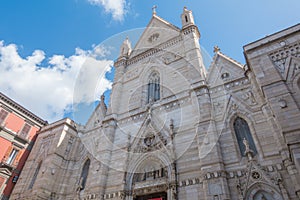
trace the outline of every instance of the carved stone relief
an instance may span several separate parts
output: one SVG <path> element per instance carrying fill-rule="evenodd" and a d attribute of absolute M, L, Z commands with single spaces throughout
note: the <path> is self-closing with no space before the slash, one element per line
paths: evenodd
<path fill-rule="evenodd" d="M 51 134 L 46 136 L 42 139 L 40 149 L 38 152 L 40 152 L 37 154 L 44 156 L 42 157 L 46 157 L 47 155 L 53 140 L 55 136 L 55 134 Z"/>
<path fill-rule="evenodd" d="M 150 43 L 154 43 L 158 40 L 160 35 L 158 34 L 160 33 L 156 33 L 152 34 L 148 39 L 149 44 Z"/>
<path fill-rule="evenodd" d="M 138 144 L 134 150 L 135 153 L 143 153 L 150 152 L 161 149 L 163 146 L 167 144 L 167 140 L 162 137 L 160 132 L 155 135 L 154 133 L 150 133 L 146 135 L 145 138 L 141 139 Z"/>
<path fill-rule="evenodd" d="M 300 45 L 298 42 L 288 46 L 284 46 L 284 47 L 270 54 L 269 56 L 273 63 L 281 74 L 283 76 L 286 70 L 286 62 L 288 57 L 292 56 L 296 57 L 300 57 Z"/>
<path fill-rule="evenodd" d="M 175 54 L 170 52 L 166 52 L 161 58 L 162 62 L 167 65 L 177 60 L 181 59 L 181 56 Z"/>
<path fill-rule="evenodd" d="M 246 91 L 242 96 L 242 99 L 248 103 L 250 105 L 255 105 L 257 104 L 256 99 L 255 99 L 253 94 L 251 90 Z"/>

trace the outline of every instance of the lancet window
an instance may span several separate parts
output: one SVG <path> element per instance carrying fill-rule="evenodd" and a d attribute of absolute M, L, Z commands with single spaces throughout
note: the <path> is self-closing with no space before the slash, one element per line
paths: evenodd
<path fill-rule="evenodd" d="M 41 166 L 41 162 L 40 162 L 35 170 L 34 174 L 32 178 L 28 189 L 32 189 L 34 184 L 36 180 Z"/>
<path fill-rule="evenodd" d="M 90 164 L 90 159 L 87 159 L 85 162 L 83 167 L 82 170 L 79 182 L 78 188 L 79 192 L 80 190 L 84 190 L 86 185 L 88 175 Z"/>
<path fill-rule="evenodd" d="M 160 99 L 160 77 L 158 73 L 157 72 L 153 72 L 150 76 L 148 84 L 148 95 L 147 102 L 149 103 L 154 102 Z"/>

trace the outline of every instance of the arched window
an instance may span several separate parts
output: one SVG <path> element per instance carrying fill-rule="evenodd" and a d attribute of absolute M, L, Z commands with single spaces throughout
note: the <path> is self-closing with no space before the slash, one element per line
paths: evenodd
<path fill-rule="evenodd" d="M 87 159 L 86 162 L 85 162 L 83 167 L 82 170 L 79 182 L 79 186 L 78 189 L 80 190 L 84 190 L 86 185 L 87 178 L 89 170 L 90 163 L 90 159 Z"/>
<path fill-rule="evenodd" d="M 148 97 L 147 101 L 148 103 L 150 102 L 154 102 L 160 99 L 160 78 L 158 73 L 156 72 L 155 72 L 151 74 L 149 79 L 148 86 Z"/>
<path fill-rule="evenodd" d="M 32 189 L 34 184 L 36 180 L 41 166 L 41 162 L 40 162 L 37 167 L 35 171 L 29 186 L 28 189 Z"/>
<path fill-rule="evenodd" d="M 245 153 L 245 146 L 243 142 L 244 137 L 247 141 L 248 141 L 250 149 L 253 151 L 253 156 L 257 154 L 257 152 L 252 136 L 247 122 L 243 119 L 239 117 L 237 117 L 234 122 L 234 129 L 238 143 L 240 151 L 241 151 L 242 156 L 246 156 Z"/>

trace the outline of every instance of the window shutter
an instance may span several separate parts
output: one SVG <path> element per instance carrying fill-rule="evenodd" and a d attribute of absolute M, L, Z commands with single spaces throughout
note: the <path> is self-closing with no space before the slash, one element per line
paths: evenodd
<path fill-rule="evenodd" d="M 7 160 L 8 159 L 11 152 L 13 148 L 11 145 L 10 148 L 9 146 L 5 154 L 5 160 Z"/>
<path fill-rule="evenodd" d="M 0 112 L 0 125 L 4 122 L 8 114 L 8 112 L 2 109 Z"/>
<path fill-rule="evenodd" d="M 26 122 L 25 124 L 20 132 L 20 136 L 24 138 L 26 138 L 31 128 L 32 127 L 28 124 Z"/>
<path fill-rule="evenodd" d="M 14 161 L 14 164 L 17 166 L 19 162 L 20 158 L 22 154 L 22 152 L 20 151 L 18 151 Z"/>

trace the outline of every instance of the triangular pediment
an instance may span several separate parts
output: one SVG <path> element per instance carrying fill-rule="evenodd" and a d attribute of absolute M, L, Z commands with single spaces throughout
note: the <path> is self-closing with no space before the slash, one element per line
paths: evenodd
<path fill-rule="evenodd" d="M 279 183 L 281 179 L 281 176 L 277 169 L 272 167 L 264 168 L 261 166 L 259 164 L 255 159 L 251 160 L 248 160 L 247 168 L 245 171 L 245 175 L 240 178 L 237 178 L 236 181 L 240 187 L 240 191 L 246 191 L 240 193 L 245 197 L 242 199 L 252 199 L 251 196 L 258 196 L 259 192 L 263 197 L 264 192 L 261 191 L 267 191 L 271 193 L 273 198 L 271 199 L 276 199 L 280 200 L 283 199 L 280 193 L 278 192 L 282 189 L 278 186 L 280 185 Z M 267 199 L 265 198 L 260 198 L 263 199 Z"/>
<path fill-rule="evenodd" d="M 0 170 L 0 174 L 7 175 L 5 176 L 10 176 L 12 173 L 12 169 L 9 169 L 5 167 L 1 167 Z"/>
<path fill-rule="evenodd" d="M 167 146 L 170 141 L 170 130 L 164 124 L 162 125 L 157 121 L 160 119 L 157 119 L 150 113 L 145 119 L 140 128 L 136 136 L 132 142 L 131 147 L 131 151 L 135 153 L 142 153 L 153 152 L 157 150 L 166 150 Z"/>
<path fill-rule="evenodd" d="M 133 57 L 147 50 L 155 47 L 175 37 L 180 35 L 180 29 L 177 27 L 168 22 L 161 18 L 155 15 L 154 14 L 149 23 L 139 39 L 132 52 L 130 56 L 131 57 Z"/>
<path fill-rule="evenodd" d="M 229 82 L 236 79 L 244 77 L 244 72 L 243 65 L 234 60 L 220 52 L 217 52 L 214 57 L 211 65 L 208 72 L 207 80 L 208 84 L 212 87 L 224 84 L 224 83 Z"/>

